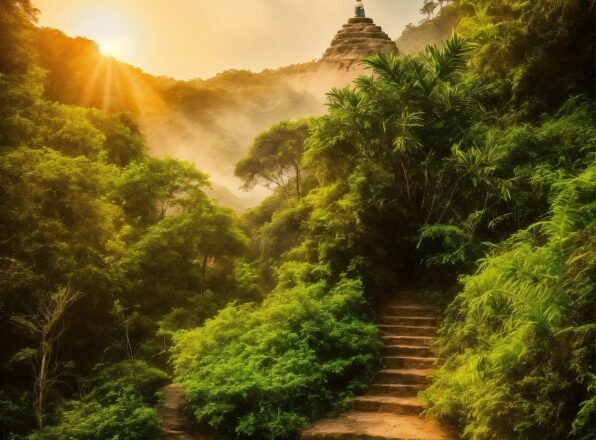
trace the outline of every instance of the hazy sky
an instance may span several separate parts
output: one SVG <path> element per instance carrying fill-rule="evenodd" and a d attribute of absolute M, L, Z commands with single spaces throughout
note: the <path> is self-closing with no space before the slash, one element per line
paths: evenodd
<path fill-rule="evenodd" d="M 81 35 L 98 41 L 103 50 L 150 73 L 166 75 L 182 79 L 211 76 L 220 71 L 233 68 L 257 71 L 315 59 L 321 56 L 335 33 L 353 12 L 354 0 L 86 0 L 33 0 L 41 12 L 39 25 L 59 28 L 69 35 Z M 365 0 L 367 14 L 393 38 L 397 38 L 407 23 L 417 22 L 422 18 L 418 12 L 422 0 Z"/>

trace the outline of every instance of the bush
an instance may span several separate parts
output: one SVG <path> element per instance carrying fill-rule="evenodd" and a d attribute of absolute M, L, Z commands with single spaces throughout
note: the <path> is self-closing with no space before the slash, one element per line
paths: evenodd
<path fill-rule="evenodd" d="M 134 361 L 125 361 L 110 365 L 101 369 L 95 377 L 90 382 L 93 388 L 92 394 L 95 399 L 101 401 L 109 401 L 111 396 L 118 395 L 126 392 L 132 388 L 137 393 L 144 403 L 154 405 L 158 403 L 158 391 L 169 382 L 169 377 L 165 372 L 149 365 L 145 361 L 136 360 Z"/>
<path fill-rule="evenodd" d="M 67 401 L 58 412 L 57 423 L 29 436 L 29 440 L 105 440 L 109 439 L 126 440 L 149 440 L 162 438 L 157 411 L 152 406 L 157 403 L 157 391 L 168 382 L 167 374 L 141 361 L 124 361 L 101 369 L 83 388 L 90 388 L 90 392 L 80 400 Z"/>
<path fill-rule="evenodd" d="M 71 401 L 66 404 L 60 416 L 59 424 L 42 430 L 29 436 L 29 440 L 105 440 L 109 439 L 126 440 L 145 440 L 160 439 L 161 435 L 156 410 L 143 405 L 142 400 L 133 393 L 128 393 L 118 397 L 112 404 L 102 404 L 96 401 Z"/>
<path fill-rule="evenodd" d="M 352 395 L 366 386 L 374 374 L 380 343 L 376 326 L 365 322 L 369 311 L 364 299 L 361 281 L 344 277 L 331 289 L 324 281 L 308 284 L 303 281 L 291 285 L 289 281 L 269 295 L 262 305 L 232 305 L 227 307 L 203 327 L 179 333 L 175 336 L 174 361 L 177 380 L 185 385 L 196 419 L 241 438 L 270 439 L 286 438 L 297 429 L 335 409 L 339 409 Z M 288 267 L 286 271 L 297 273 L 296 267 Z"/>
<path fill-rule="evenodd" d="M 441 330 L 439 346 L 447 360 L 436 374 L 436 381 L 424 394 L 430 405 L 429 414 L 455 419 L 463 428 L 462 438 L 478 440 L 485 439 L 584 439 L 593 438 L 596 419 L 595 370 L 596 351 L 594 344 L 596 333 L 596 284 L 594 269 L 596 261 L 596 231 L 594 194 L 596 190 L 596 165 L 579 176 L 555 184 L 557 194 L 551 203 L 551 218 L 516 234 L 497 252 L 483 261 L 478 273 L 465 279 L 465 286 L 449 309 Z"/>

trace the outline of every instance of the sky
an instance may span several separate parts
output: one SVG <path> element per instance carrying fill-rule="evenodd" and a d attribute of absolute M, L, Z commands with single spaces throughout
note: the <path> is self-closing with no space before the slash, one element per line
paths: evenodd
<path fill-rule="evenodd" d="M 41 12 L 38 24 L 60 29 L 70 36 L 83 36 L 99 42 L 102 52 L 138 67 L 151 74 L 170 76 L 178 79 L 207 78 L 227 69 L 246 69 L 258 71 L 316 59 L 322 55 L 336 32 L 353 13 L 354 0 L 84 0 L 33 0 Z M 367 14 L 393 38 L 397 38 L 408 23 L 416 23 L 422 19 L 419 11 L 422 0 L 364 0 Z"/>

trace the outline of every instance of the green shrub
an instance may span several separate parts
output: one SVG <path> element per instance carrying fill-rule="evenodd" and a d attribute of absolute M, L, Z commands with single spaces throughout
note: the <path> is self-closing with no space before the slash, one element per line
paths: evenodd
<path fill-rule="evenodd" d="M 179 333 L 175 336 L 174 361 L 177 380 L 185 385 L 196 419 L 241 438 L 270 439 L 286 438 L 308 422 L 341 407 L 354 393 L 364 388 L 374 374 L 380 343 L 376 326 L 365 322 L 369 312 L 359 280 L 343 278 L 331 289 L 324 281 L 308 284 L 303 281 L 292 284 L 289 276 L 285 284 L 269 295 L 261 305 L 229 305 L 203 327 Z M 289 263 L 289 273 L 310 272 L 295 268 L 296 263 Z"/>
<path fill-rule="evenodd" d="M 42 430 L 29 436 L 29 440 L 142 440 L 160 439 L 161 435 L 156 410 L 143 405 L 142 401 L 135 393 L 126 393 L 117 398 L 110 404 L 102 404 L 96 401 L 71 401 L 67 403 L 62 411 L 57 425 Z"/>
<path fill-rule="evenodd" d="M 151 366 L 144 361 L 137 360 L 133 361 L 125 361 L 110 365 L 99 370 L 98 374 L 91 379 L 90 383 L 93 388 L 92 394 L 95 399 L 101 401 L 109 401 L 112 396 L 121 394 L 132 388 L 139 395 L 143 402 L 152 405 L 157 404 L 158 400 L 157 392 L 170 381 L 167 373 L 157 368 Z"/>
<path fill-rule="evenodd" d="M 83 391 L 89 391 L 81 400 L 69 400 L 58 410 L 57 423 L 29 436 L 29 440 L 109 440 L 144 440 L 161 439 L 161 433 L 157 413 L 153 406 L 158 402 L 157 391 L 169 381 L 167 374 L 160 370 L 150 366 L 145 361 L 123 361 L 100 369 L 83 387 Z"/>
<path fill-rule="evenodd" d="M 596 413 L 595 383 L 596 285 L 594 269 L 596 261 L 596 204 L 593 197 L 596 192 L 596 165 L 579 176 L 562 181 L 555 185 L 557 196 L 551 201 L 551 219 L 519 232 L 501 247 L 499 251 L 485 259 L 476 274 L 465 279 L 465 286 L 449 309 L 441 330 L 439 346 L 447 360 L 437 373 L 435 382 L 424 394 L 430 404 L 429 414 L 455 419 L 463 427 L 462 438 L 478 440 L 485 439 L 593 439 Z"/>

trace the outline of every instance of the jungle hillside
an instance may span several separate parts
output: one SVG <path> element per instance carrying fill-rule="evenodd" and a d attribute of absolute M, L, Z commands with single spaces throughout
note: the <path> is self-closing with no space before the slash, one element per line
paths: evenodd
<path fill-rule="evenodd" d="M 590 440 L 596 438 L 596 3 L 590 0 L 421 0 L 422 21 L 407 26 L 392 53 L 374 53 L 362 59 L 356 73 L 310 62 L 259 72 L 229 70 L 209 79 L 180 80 L 151 74 L 102 54 L 94 41 L 40 25 L 35 0 L 0 0 L 0 440 L 228 440 L 339 439 Z M 437 427 L 425 437 L 362 432 L 359 420 L 393 412 Z M 348 19 L 364 33 L 379 33 L 368 17 L 358 16 Z M 389 405 L 363 408 L 363 396 L 375 403 L 390 390 Z M 337 421 L 357 411 L 347 432 L 339 433 Z M 316 427 L 334 425 L 334 430 L 316 433 Z"/>

